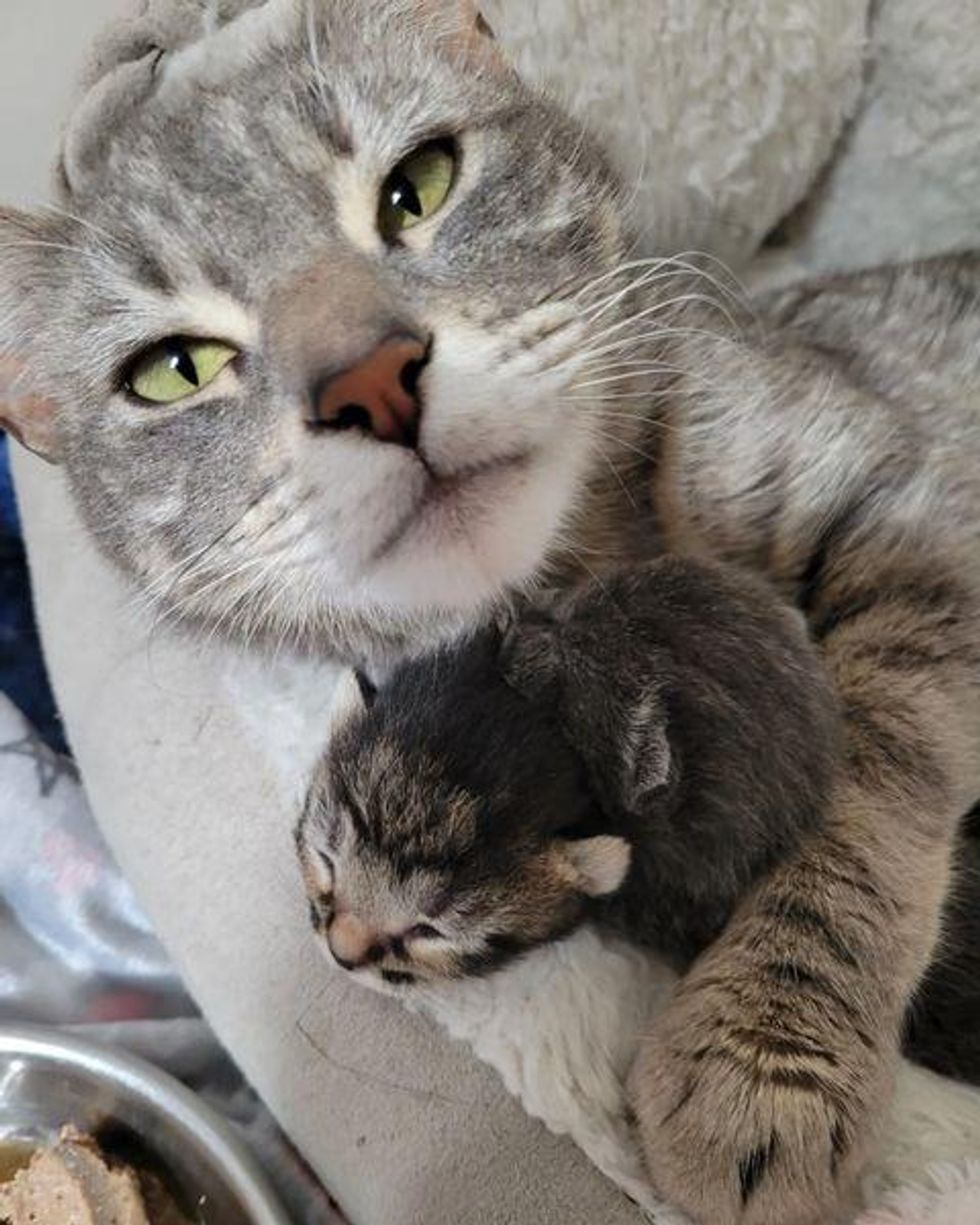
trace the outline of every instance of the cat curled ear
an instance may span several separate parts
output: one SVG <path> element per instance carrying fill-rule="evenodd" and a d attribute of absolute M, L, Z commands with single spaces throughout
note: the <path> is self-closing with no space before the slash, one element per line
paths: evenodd
<path fill-rule="evenodd" d="M 618 891 L 623 884 L 629 871 L 632 855 L 630 844 L 620 837 L 604 835 L 559 843 L 558 851 L 561 874 L 581 893 L 594 898 L 608 896 Z"/>
<path fill-rule="evenodd" d="M 416 10 L 424 19 L 440 21 L 454 44 L 467 53 L 503 63 L 503 58 L 497 45 L 494 31 L 479 0 L 411 0 Z"/>
<path fill-rule="evenodd" d="M 68 241 L 58 221 L 0 207 L 0 425 L 25 447 L 52 462 L 57 462 L 61 453 L 58 407 L 36 373 L 39 355 L 35 350 L 44 344 L 54 267 Z"/>
<path fill-rule="evenodd" d="M 16 359 L 0 356 L 0 427 L 24 447 L 50 462 L 58 462 L 61 446 L 57 425 L 57 407 L 53 400 L 27 391 L 22 366 Z"/>

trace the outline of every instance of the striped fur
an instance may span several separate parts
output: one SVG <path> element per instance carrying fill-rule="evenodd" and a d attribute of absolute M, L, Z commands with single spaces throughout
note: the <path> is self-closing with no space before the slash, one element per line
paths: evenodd
<path fill-rule="evenodd" d="M 678 364 L 697 371 L 698 393 L 674 398 L 653 490 L 661 529 L 671 547 L 755 565 L 804 609 L 836 683 L 846 719 L 847 765 L 826 827 L 747 899 L 722 937 L 691 971 L 673 1004 L 644 1045 L 631 1082 L 656 1186 L 704 1225 L 824 1225 L 842 1211 L 890 1089 L 909 1001 L 936 948 L 959 817 L 980 794 L 980 464 L 980 311 L 980 264 L 966 258 L 804 290 L 768 304 L 777 324 L 751 341 L 680 340 Z"/>

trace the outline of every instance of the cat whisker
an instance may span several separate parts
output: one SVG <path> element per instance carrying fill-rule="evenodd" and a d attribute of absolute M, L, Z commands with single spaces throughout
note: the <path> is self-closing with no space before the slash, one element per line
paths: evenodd
<path fill-rule="evenodd" d="M 112 249 L 134 253 L 137 249 L 133 244 L 124 238 L 85 218 L 60 206 L 50 204 L 45 207 L 46 212 L 87 230 L 98 239 L 106 244 Z"/>
<path fill-rule="evenodd" d="M 631 272 L 641 273 L 625 287 L 627 294 L 630 289 L 646 285 L 651 278 L 664 279 L 674 276 L 706 281 L 723 298 L 740 309 L 754 313 L 748 292 L 733 272 L 724 262 L 704 251 L 684 251 L 673 256 L 631 260 L 607 271 L 583 288 L 576 297 L 583 297 L 602 284 Z M 712 264 L 719 270 L 717 275 L 708 271 L 702 264 Z"/>
<path fill-rule="evenodd" d="M 621 336 L 615 340 L 594 348 L 590 348 L 590 356 L 594 357 L 631 348 L 638 348 L 671 339 L 690 339 L 697 338 L 719 345 L 729 343 L 726 337 L 705 329 L 690 327 L 680 327 L 664 323 L 634 335 Z"/>
<path fill-rule="evenodd" d="M 646 178 L 649 161 L 651 145 L 651 130 L 647 124 L 639 125 L 642 143 L 642 148 L 639 166 L 635 175 L 633 185 L 628 194 L 624 189 L 620 194 L 620 205 L 625 215 L 633 217 Z"/>
<path fill-rule="evenodd" d="M 35 239 L 4 243 L 0 244 L 0 250 L 7 251 L 42 249 L 56 251 L 70 254 L 80 259 L 92 258 L 93 254 L 91 250 L 73 245 L 37 239 Z"/>
<path fill-rule="evenodd" d="M 208 639 L 212 642 L 229 633 L 239 636 L 245 650 L 249 650 L 263 625 L 266 624 L 279 593 L 270 579 L 274 579 L 279 572 L 279 560 L 274 557 L 263 559 L 264 563 L 237 594 L 209 630 Z M 257 598 L 266 589 L 266 597 L 263 602 Z"/>
<path fill-rule="evenodd" d="M 612 293 L 607 295 L 585 310 L 585 316 L 589 323 L 593 324 L 600 318 L 619 305 L 630 296 L 638 295 L 640 291 L 662 282 L 675 280 L 677 275 L 673 272 L 651 273 L 636 281 L 628 284 Z"/>
<path fill-rule="evenodd" d="M 589 393 L 587 398 L 606 398 L 606 392 L 597 392 L 597 388 L 610 388 L 609 396 L 620 399 L 631 398 L 641 401 L 650 394 L 671 394 L 681 398 L 708 393 L 726 394 L 734 390 L 729 386 L 722 386 L 702 375 L 689 375 L 683 371 L 676 371 L 677 377 L 662 379 L 657 377 L 665 372 L 659 371 L 645 371 L 641 369 L 574 382 L 570 384 L 569 391 L 574 394 L 582 392 Z M 622 385 L 622 391 L 616 391 L 617 385 Z"/>
<path fill-rule="evenodd" d="M 603 369 L 620 369 L 624 359 L 608 360 L 605 366 L 601 366 L 600 359 L 611 359 L 615 354 L 632 351 L 648 352 L 654 344 L 671 338 L 700 337 L 719 343 L 724 343 L 726 338 L 718 334 L 695 328 L 683 328 L 659 323 L 655 326 L 635 335 L 623 335 L 598 346 L 591 339 L 585 350 L 576 349 L 543 366 L 530 377 L 553 377 L 566 369 L 574 369 L 577 374 L 601 373 Z M 686 369 L 647 356 L 634 359 L 639 362 L 658 365 L 663 372 L 686 375 Z"/>
<path fill-rule="evenodd" d="M 612 373 L 607 373 L 586 371 L 589 377 L 583 380 L 574 382 L 572 386 L 572 390 L 579 390 L 619 383 L 632 379 L 639 382 L 645 376 L 658 375 L 683 376 L 687 373 L 681 369 L 656 365 L 646 367 L 640 366 L 630 369 L 622 370 L 612 367 Z"/>
<path fill-rule="evenodd" d="M 651 357 L 627 357 L 616 357 L 611 360 L 594 360 L 589 357 L 583 365 L 584 372 L 590 375 L 601 375 L 612 370 L 627 369 L 639 369 L 656 372 L 665 372 L 675 374 L 684 374 L 688 372 L 684 369 L 664 360 Z"/>
<path fill-rule="evenodd" d="M 286 581 L 300 564 L 297 560 L 287 561 L 284 554 L 298 543 L 298 536 L 268 553 L 248 559 L 234 569 L 222 572 L 205 585 L 196 588 L 169 605 L 177 619 L 192 615 L 202 596 L 208 594 L 210 598 L 208 603 L 214 605 L 217 596 L 223 595 L 222 588 L 238 583 L 239 589 L 232 594 L 227 606 L 217 617 L 210 620 L 210 627 L 204 641 L 208 643 L 213 642 L 228 626 L 229 621 L 239 608 L 260 623 L 258 603 L 252 598 L 255 591 L 259 591 L 271 575 Z M 240 582 L 247 575 L 247 582 Z"/>
<path fill-rule="evenodd" d="M 609 410 L 599 406 L 593 416 L 593 420 L 606 421 L 613 426 L 618 426 L 623 422 L 640 427 L 644 430 L 651 430 L 666 433 L 680 433 L 677 427 L 668 422 L 647 416 L 640 413 L 618 412 L 614 410 Z"/>
<path fill-rule="evenodd" d="M 648 257 L 626 260 L 594 277 L 579 291 L 576 297 L 583 297 L 599 286 L 619 277 L 638 270 L 651 270 L 655 271 L 668 268 L 673 263 L 673 257 L 665 256 Z"/>
<path fill-rule="evenodd" d="M 706 280 L 734 305 L 750 314 L 755 322 L 758 322 L 758 316 L 748 289 L 730 265 L 716 255 L 704 250 L 693 249 L 681 253 L 677 258 L 682 265 Z M 704 264 L 713 266 L 717 271 L 714 275 L 704 268 Z M 698 261 L 691 264 L 687 261 Z"/>
<path fill-rule="evenodd" d="M 603 461 L 609 469 L 612 475 L 620 487 L 631 507 L 636 512 L 639 508 L 636 499 L 626 482 L 608 454 L 602 446 L 599 446 L 598 450 Z"/>
<path fill-rule="evenodd" d="M 551 289 L 533 304 L 532 309 L 549 303 L 560 297 L 572 304 L 589 295 L 604 284 L 635 270 L 646 269 L 656 272 L 671 263 L 670 257 L 645 257 L 634 259 L 628 259 L 598 275 L 587 273 L 575 274 L 567 278 Z M 572 289 L 576 285 L 580 286 L 573 294 Z"/>
<path fill-rule="evenodd" d="M 634 453 L 639 457 L 651 463 L 657 463 L 657 458 L 653 455 L 625 439 L 616 435 L 595 427 L 595 432 L 597 436 L 616 445 L 624 448 Z"/>
<path fill-rule="evenodd" d="M 241 514 L 204 546 L 192 553 L 156 579 L 147 584 L 146 591 L 152 596 L 169 594 L 177 584 L 192 581 L 209 563 L 212 552 L 223 544 L 233 550 L 245 537 L 235 535 L 240 530 L 250 514 L 254 513 L 262 504 L 280 490 L 286 474 L 282 473 L 266 481 L 257 495 L 252 498 Z M 282 513 L 265 524 L 260 532 L 251 537 L 249 543 L 254 546 L 265 535 L 279 525 L 290 512 L 285 508 Z"/>
<path fill-rule="evenodd" d="M 309 59 L 310 65 L 313 71 L 317 93 L 321 104 L 326 112 L 329 112 L 329 102 L 320 50 L 319 33 L 317 29 L 314 6 L 311 0 L 304 0 Z"/>
<path fill-rule="evenodd" d="M 664 313 L 672 308 L 695 304 L 702 305 L 716 309 L 731 323 L 730 316 L 714 300 L 700 293 L 691 293 L 676 296 L 667 300 L 659 301 L 637 313 L 621 320 L 600 331 L 592 336 L 592 342 L 598 342 L 627 329 L 645 319 Z"/>

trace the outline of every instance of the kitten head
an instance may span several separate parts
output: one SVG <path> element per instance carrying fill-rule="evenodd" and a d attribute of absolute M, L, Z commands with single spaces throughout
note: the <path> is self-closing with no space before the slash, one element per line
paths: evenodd
<path fill-rule="evenodd" d="M 495 598 L 536 575 L 577 505 L 594 463 L 598 404 L 587 375 L 626 335 L 615 328 L 627 300 L 615 278 L 624 245 L 616 185 L 591 140 L 509 70 L 471 0 L 269 0 L 167 1 L 119 28 L 101 47 L 87 92 L 67 132 L 60 168 L 62 210 L 36 217 L 0 211 L 0 340 L 7 422 L 28 446 L 64 464 L 85 517 L 107 552 L 173 614 L 243 633 L 330 634 L 339 648 L 448 632 Z"/>
<path fill-rule="evenodd" d="M 296 838 L 314 929 L 332 960 L 374 987 L 390 988 L 487 973 L 539 944 L 568 933 L 587 916 L 590 899 L 614 893 L 626 878 L 631 852 L 622 839 L 588 835 L 591 807 L 578 763 L 545 713 L 536 711 L 491 675 L 492 650 L 479 640 L 460 653 L 405 666 L 371 703 L 351 679 L 343 686 L 335 736 L 315 776 Z"/>
<path fill-rule="evenodd" d="M 670 716 L 664 691 L 664 653 L 658 636 L 646 632 L 633 615 L 639 611 L 636 595 L 623 591 L 622 574 L 569 591 L 538 594 L 517 616 L 503 615 L 497 619 L 503 635 L 499 657 L 501 671 L 513 688 L 535 703 L 546 703 L 560 720 L 567 736 L 586 762 L 596 799 L 607 812 L 649 813 L 651 804 L 673 798 L 679 783 L 679 769 L 670 740 Z M 640 579 L 643 600 L 657 602 L 660 586 L 655 566 L 650 575 L 631 571 L 631 582 Z"/>

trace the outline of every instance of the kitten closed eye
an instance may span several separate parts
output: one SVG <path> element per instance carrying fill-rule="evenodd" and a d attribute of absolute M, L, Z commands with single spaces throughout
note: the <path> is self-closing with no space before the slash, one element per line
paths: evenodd
<path fill-rule="evenodd" d="M 407 931 L 404 938 L 408 940 L 442 940 L 446 938 L 442 933 L 430 924 L 421 923 L 414 926 Z"/>
<path fill-rule="evenodd" d="M 309 900 L 309 917 L 311 925 L 316 931 L 324 930 L 333 919 L 334 911 L 333 899 L 331 895 L 321 894 L 320 896 Z"/>

